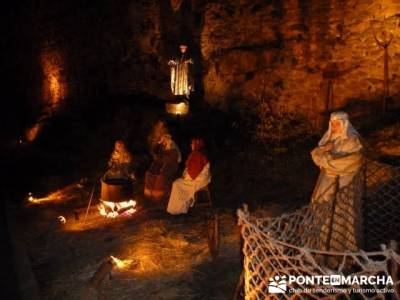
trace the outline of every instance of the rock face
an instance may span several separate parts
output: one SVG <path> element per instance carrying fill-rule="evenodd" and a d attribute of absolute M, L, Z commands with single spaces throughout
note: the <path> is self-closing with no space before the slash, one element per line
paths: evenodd
<path fill-rule="evenodd" d="M 383 50 L 374 37 L 377 33 L 380 43 L 390 39 L 382 35 L 382 27 L 392 32 L 393 38 L 389 47 L 389 74 L 391 94 L 397 93 L 400 88 L 399 70 L 400 66 L 400 41 L 399 28 L 397 24 L 400 5 L 399 0 L 224 0 L 206 1 L 184 0 L 174 12 L 170 1 L 150 0 L 102 0 L 95 3 L 67 1 L 44 1 L 33 5 L 27 13 L 35 26 L 26 30 L 32 37 L 30 42 L 36 45 L 38 65 L 42 65 L 42 70 L 31 67 L 32 77 L 42 79 L 42 85 L 57 84 L 62 87 L 62 91 L 52 93 L 50 88 L 41 88 L 42 93 L 38 97 L 51 99 L 57 95 L 63 98 L 88 99 L 107 94 L 127 95 L 142 92 L 166 99 L 170 97 L 168 60 L 173 54 L 182 38 L 189 42 L 197 65 L 198 92 L 208 103 L 223 108 L 231 108 L 234 103 L 251 102 L 256 95 L 266 91 L 282 104 L 312 112 L 320 112 L 326 109 L 328 94 L 332 94 L 330 108 L 339 107 L 353 100 L 376 100 L 383 92 Z M 45 74 L 46 63 L 42 61 L 44 53 L 61 53 L 62 60 L 52 59 L 53 74 Z"/>
<path fill-rule="evenodd" d="M 329 80 L 333 78 L 333 108 L 342 106 L 352 99 L 372 100 L 382 94 L 383 64 L 383 49 L 378 46 L 374 38 L 374 32 L 379 32 L 380 21 L 387 17 L 392 17 L 391 22 L 397 19 L 393 16 L 400 11 L 400 2 L 393 0 L 386 1 L 374 0 L 317 0 L 299 1 L 295 0 L 277 1 L 251 1 L 220 1 L 208 4 L 205 11 L 205 18 L 201 41 L 201 50 L 208 67 L 204 79 L 205 93 L 207 101 L 218 104 L 228 104 L 230 98 L 240 98 L 251 99 L 252 93 L 260 93 L 263 83 L 278 96 L 282 103 L 316 111 L 325 109 Z M 389 48 L 391 89 L 396 92 L 399 88 L 398 67 L 397 58 L 400 54 L 398 28 L 387 21 L 385 26 L 396 33 Z"/>

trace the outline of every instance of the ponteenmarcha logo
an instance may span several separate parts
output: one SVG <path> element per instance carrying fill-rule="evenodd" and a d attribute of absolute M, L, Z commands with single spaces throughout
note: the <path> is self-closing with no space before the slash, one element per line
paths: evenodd
<path fill-rule="evenodd" d="M 286 275 L 282 276 L 277 275 L 269 279 L 268 290 L 269 293 L 284 293 L 287 291 L 286 280 Z"/>
<path fill-rule="evenodd" d="M 293 292 L 293 290 L 300 290 L 302 285 L 306 289 L 308 288 L 304 286 L 312 286 L 316 287 L 321 286 L 329 287 L 338 286 L 346 286 L 350 289 L 355 286 L 360 286 L 358 287 L 376 285 L 381 286 L 392 287 L 394 283 L 391 276 L 380 275 L 374 276 L 359 275 L 355 276 L 331 275 L 297 276 L 289 275 L 280 276 L 276 275 L 273 277 L 269 278 L 268 291 L 270 293 L 280 293 Z M 300 288 L 292 288 L 292 283 L 299 287 Z M 388 289 L 387 292 L 391 292 L 392 289 Z M 291 287 L 288 291 L 288 285 Z"/>

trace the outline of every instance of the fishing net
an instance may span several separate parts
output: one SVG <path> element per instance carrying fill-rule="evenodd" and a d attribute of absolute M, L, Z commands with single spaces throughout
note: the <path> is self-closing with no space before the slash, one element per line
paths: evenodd
<path fill-rule="evenodd" d="M 292 213 L 275 218 L 256 218 L 249 213 L 246 207 L 238 210 L 239 221 L 243 238 L 245 299 L 388 299 L 400 299 L 400 285 L 399 276 L 400 256 L 396 251 L 396 240 L 399 241 L 400 218 L 394 216 L 400 207 L 400 168 L 369 161 L 345 188 L 337 189 L 333 200 L 326 202 L 314 202 Z M 303 277 L 319 275 L 330 279 L 316 286 L 302 280 L 289 280 L 290 276 Z M 389 277 L 393 279 L 393 283 L 385 281 Z M 361 280 L 375 276 L 367 282 Z"/>

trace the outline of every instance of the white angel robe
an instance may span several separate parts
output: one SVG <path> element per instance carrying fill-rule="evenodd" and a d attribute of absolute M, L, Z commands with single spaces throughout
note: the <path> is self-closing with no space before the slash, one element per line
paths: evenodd
<path fill-rule="evenodd" d="M 189 98 L 191 92 L 194 91 L 194 84 L 192 66 L 194 62 L 189 56 L 184 54 L 179 58 L 169 61 L 169 65 L 171 69 L 171 90 L 174 95 L 179 96 L 183 95 Z"/>
<path fill-rule="evenodd" d="M 339 251 L 357 251 L 362 245 L 362 236 L 361 199 L 360 188 L 353 185 L 352 189 L 342 190 L 351 183 L 354 177 L 360 170 L 364 162 L 364 158 L 362 152 L 362 145 L 360 141 L 359 136 L 348 120 L 347 115 L 342 121 L 343 133 L 334 135 L 329 129 L 317 146 L 311 153 L 314 162 L 321 170 L 312 198 L 312 203 L 335 203 L 331 216 L 327 216 L 321 229 L 320 241 L 322 250 Z M 322 148 L 329 143 L 333 143 L 333 149 L 327 152 Z M 338 194 L 338 190 L 344 191 Z"/>
<path fill-rule="evenodd" d="M 174 181 L 167 209 L 167 212 L 174 215 L 181 214 L 186 214 L 191 206 L 193 206 L 194 202 L 194 196 L 197 191 L 206 186 L 210 183 L 211 179 L 210 169 L 210 165 L 208 162 L 203 168 L 199 175 L 194 179 L 191 178 L 186 169 L 183 174 L 183 177 L 178 179 Z"/>

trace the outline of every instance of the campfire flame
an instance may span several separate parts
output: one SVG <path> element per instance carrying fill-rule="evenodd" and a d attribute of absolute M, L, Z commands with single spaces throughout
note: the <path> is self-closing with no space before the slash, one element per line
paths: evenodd
<path fill-rule="evenodd" d="M 50 202 L 54 202 L 69 201 L 78 197 L 79 197 L 78 191 L 80 187 L 76 184 L 70 184 L 72 185 L 68 185 L 63 188 L 50 193 L 44 197 L 40 197 L 38 198 L 33 196 L 32 192 L 29 192 L 27 198 L 28 202 L 34 204 L 41 204 Z"/>
<path fill-rule="evenodd" d="M 110 257 L 113 262 L 118 268 L 123 269 L 130 268 L 128 267 L 132 264 L 133 260 L 125 259 L 127 260 L 122 260 L 117 258 L 113 256 L 110 256 Z"/>
<path fill-rule="evenodd" d="M 100 214 L 108 218 L 115 218 L 119 216 L 130 216 L 136 212 L 136 201 L 135 201 L 131 199 L 130 200 L 122 202 L 112 202 L 101 200 L 100 199 L 100 203 L 98 207 Z"/>

